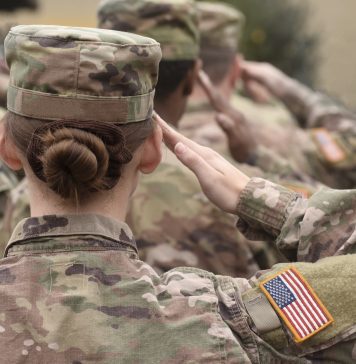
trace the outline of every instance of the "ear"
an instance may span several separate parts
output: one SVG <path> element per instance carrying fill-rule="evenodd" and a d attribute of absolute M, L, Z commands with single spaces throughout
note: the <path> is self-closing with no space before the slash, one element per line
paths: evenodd
<path fill-rule="evenodd" d="M 19 157 L 19 154 L 15 146 L 6 136 L 5 126 L 4 121 L 0 121 L 0 157 L 10 169 L 15 170 L 20 170 L 24 167 Z"/>
<path fill-rule="evenodd" d="M 152 173 L 157 167 L 161 161 L 162 157 L 162 130 L 160 126 L 156 125 L 152 134 L 144 143 L 140 161 L 138 167 L 138 168 L 141 173 L 148 174 Z"/>
<path fill-rule="evenodd" d="M 229 74 L 229 83 L 232 88 L 235 88 L 237 83 L 241 78 L 242 71 L 241 70 L 241 63 L 243 59 L 243 57 L 239 54 L 237 55 L 236 55 L 234 60 L 231 65 L 231 68 Z"/>
<path fill-rule="evenodd" d="M 199 72 L 202 68 L 202 62 L 199 58 L 195 62 L 194 66 L 188 73 L 185 82 L 184 86 L 183 91 L 184 96 L 189 96 L 192 94 L 195 84 L 197 83 Z"/>

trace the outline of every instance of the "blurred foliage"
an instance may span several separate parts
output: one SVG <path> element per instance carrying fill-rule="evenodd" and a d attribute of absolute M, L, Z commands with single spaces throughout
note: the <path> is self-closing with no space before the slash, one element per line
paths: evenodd
<path fill-rule="evenodd" d="M 37 9 L 38 5 L 37 0 L 0 0 L 0 11 L 14 11 L 20 9 L 28 9 L 33 10 Z"/>
<path fill-rule="evenodd" d="M 289 75 L 311 86 L 314 84 L 316 74 L 315 70 L 319 62 L 319 39 L 318 35 L 312 33 L 307 30 L 307 25 L 310 15 L 310 11 L 307 2 L 286 0 L 221 0 L 220 2 L 229 3 L 246 15 L 246 22 L 240 48 L 246 59 L 252 60 L 269 62 L 281 69 Z"/>

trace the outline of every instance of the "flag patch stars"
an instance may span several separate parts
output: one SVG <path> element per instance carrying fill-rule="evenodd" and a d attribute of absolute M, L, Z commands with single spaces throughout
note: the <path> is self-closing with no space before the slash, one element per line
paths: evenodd
<path fill-rule="evenodd" d="M 292 333 L 296 342 L 301 342 L 311 337 L 326 327 L 333 322 L 333 318 L 314 292 L 310 286 L 297 270 L 296 268 L 292 267 L 279 273 L 275 276 L 261 283 L 260 287 Z"/>

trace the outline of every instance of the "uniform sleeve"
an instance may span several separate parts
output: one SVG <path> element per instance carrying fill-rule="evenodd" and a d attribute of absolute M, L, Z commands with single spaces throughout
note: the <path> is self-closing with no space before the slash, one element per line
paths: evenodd
<path fill-rule="evenodd" d="M 300 357 L 310 360 L 324 360 L 328 362 L 352 363 L 354 358 L 356 318 L 356 307 L 353 303 L 356 298 L 355 281 L 356 255 L 346 255 L 335 257 L 326 258 L 314 263 L 283 263 L 276 265 L 268 271 L 260 272 L 248 281 L 244 279 L 217 276 L 217 294 L 219 301 L 221 317 L 243 344 L 252 361 L 270 362 L 278 360 L 282 362 L 300 362 Z M 291 268 L 297 273 L 303 283 L 310 287 L 324 313 L 327 312 L 328 318 L 332 323 L 301 343 L 295 344 L 294 336 L 285 320 L 277 310 L 268 302 L 267 297 L 260 285 Z"/>
<path fill-rule="evenodd" d="M 297 119 L 300 125 L 301 126 L 307 128 L 324 127 L 328 127 L 330 118 L 333 118 L 333 124 L 337 123 L 337 121 L 345 118 L 356 120 L 356 116 L 354 115 L 339 103 L 328 96 L 312 90 L 295 80 L 290 80 L 286 86 L 283 92 L 281 92 L 280 99 L 294 115 Z"/>
<path fill-rule="evenodd" d="M 313 262 L 321 258 L 336 255 L 352 253 L 356 252 L 356 233 L 354 233 L 356 222 L 355 214 L 356 204 L 356 190 L 342 190 L 322 189 L 308 199 L 302 198 L 299 194 L 274 183 L 258 178 L 253 178 L 242 192 L 237 211 L 239 218 L 237 225 L 239 229 L 247 238 L 267 240 L 274 244 L 287 256 L 293 260 Z"/>

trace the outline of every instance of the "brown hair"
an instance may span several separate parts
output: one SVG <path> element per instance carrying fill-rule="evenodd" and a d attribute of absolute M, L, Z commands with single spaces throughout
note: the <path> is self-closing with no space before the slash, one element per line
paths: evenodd
<path fill-rule="evenodd" d="M 21 152 L 26 155 L 29 163 L 36 176 L 45 182 L 55 192 L 63 198 L 72 200 L 77 202 L 86 197 L 89 193 L 111 189 L 117 184 L 121 176 L 122 166 L 130 161 L 134 152 L 153 132 L 153 123 L 151 119 L 140 122 L 116 125 L 111 123 L 95 122 L 60 121 L 46 121 L 21 116 L 8 112 L 5 117 L 5 126 L 7 135 Z"/>

